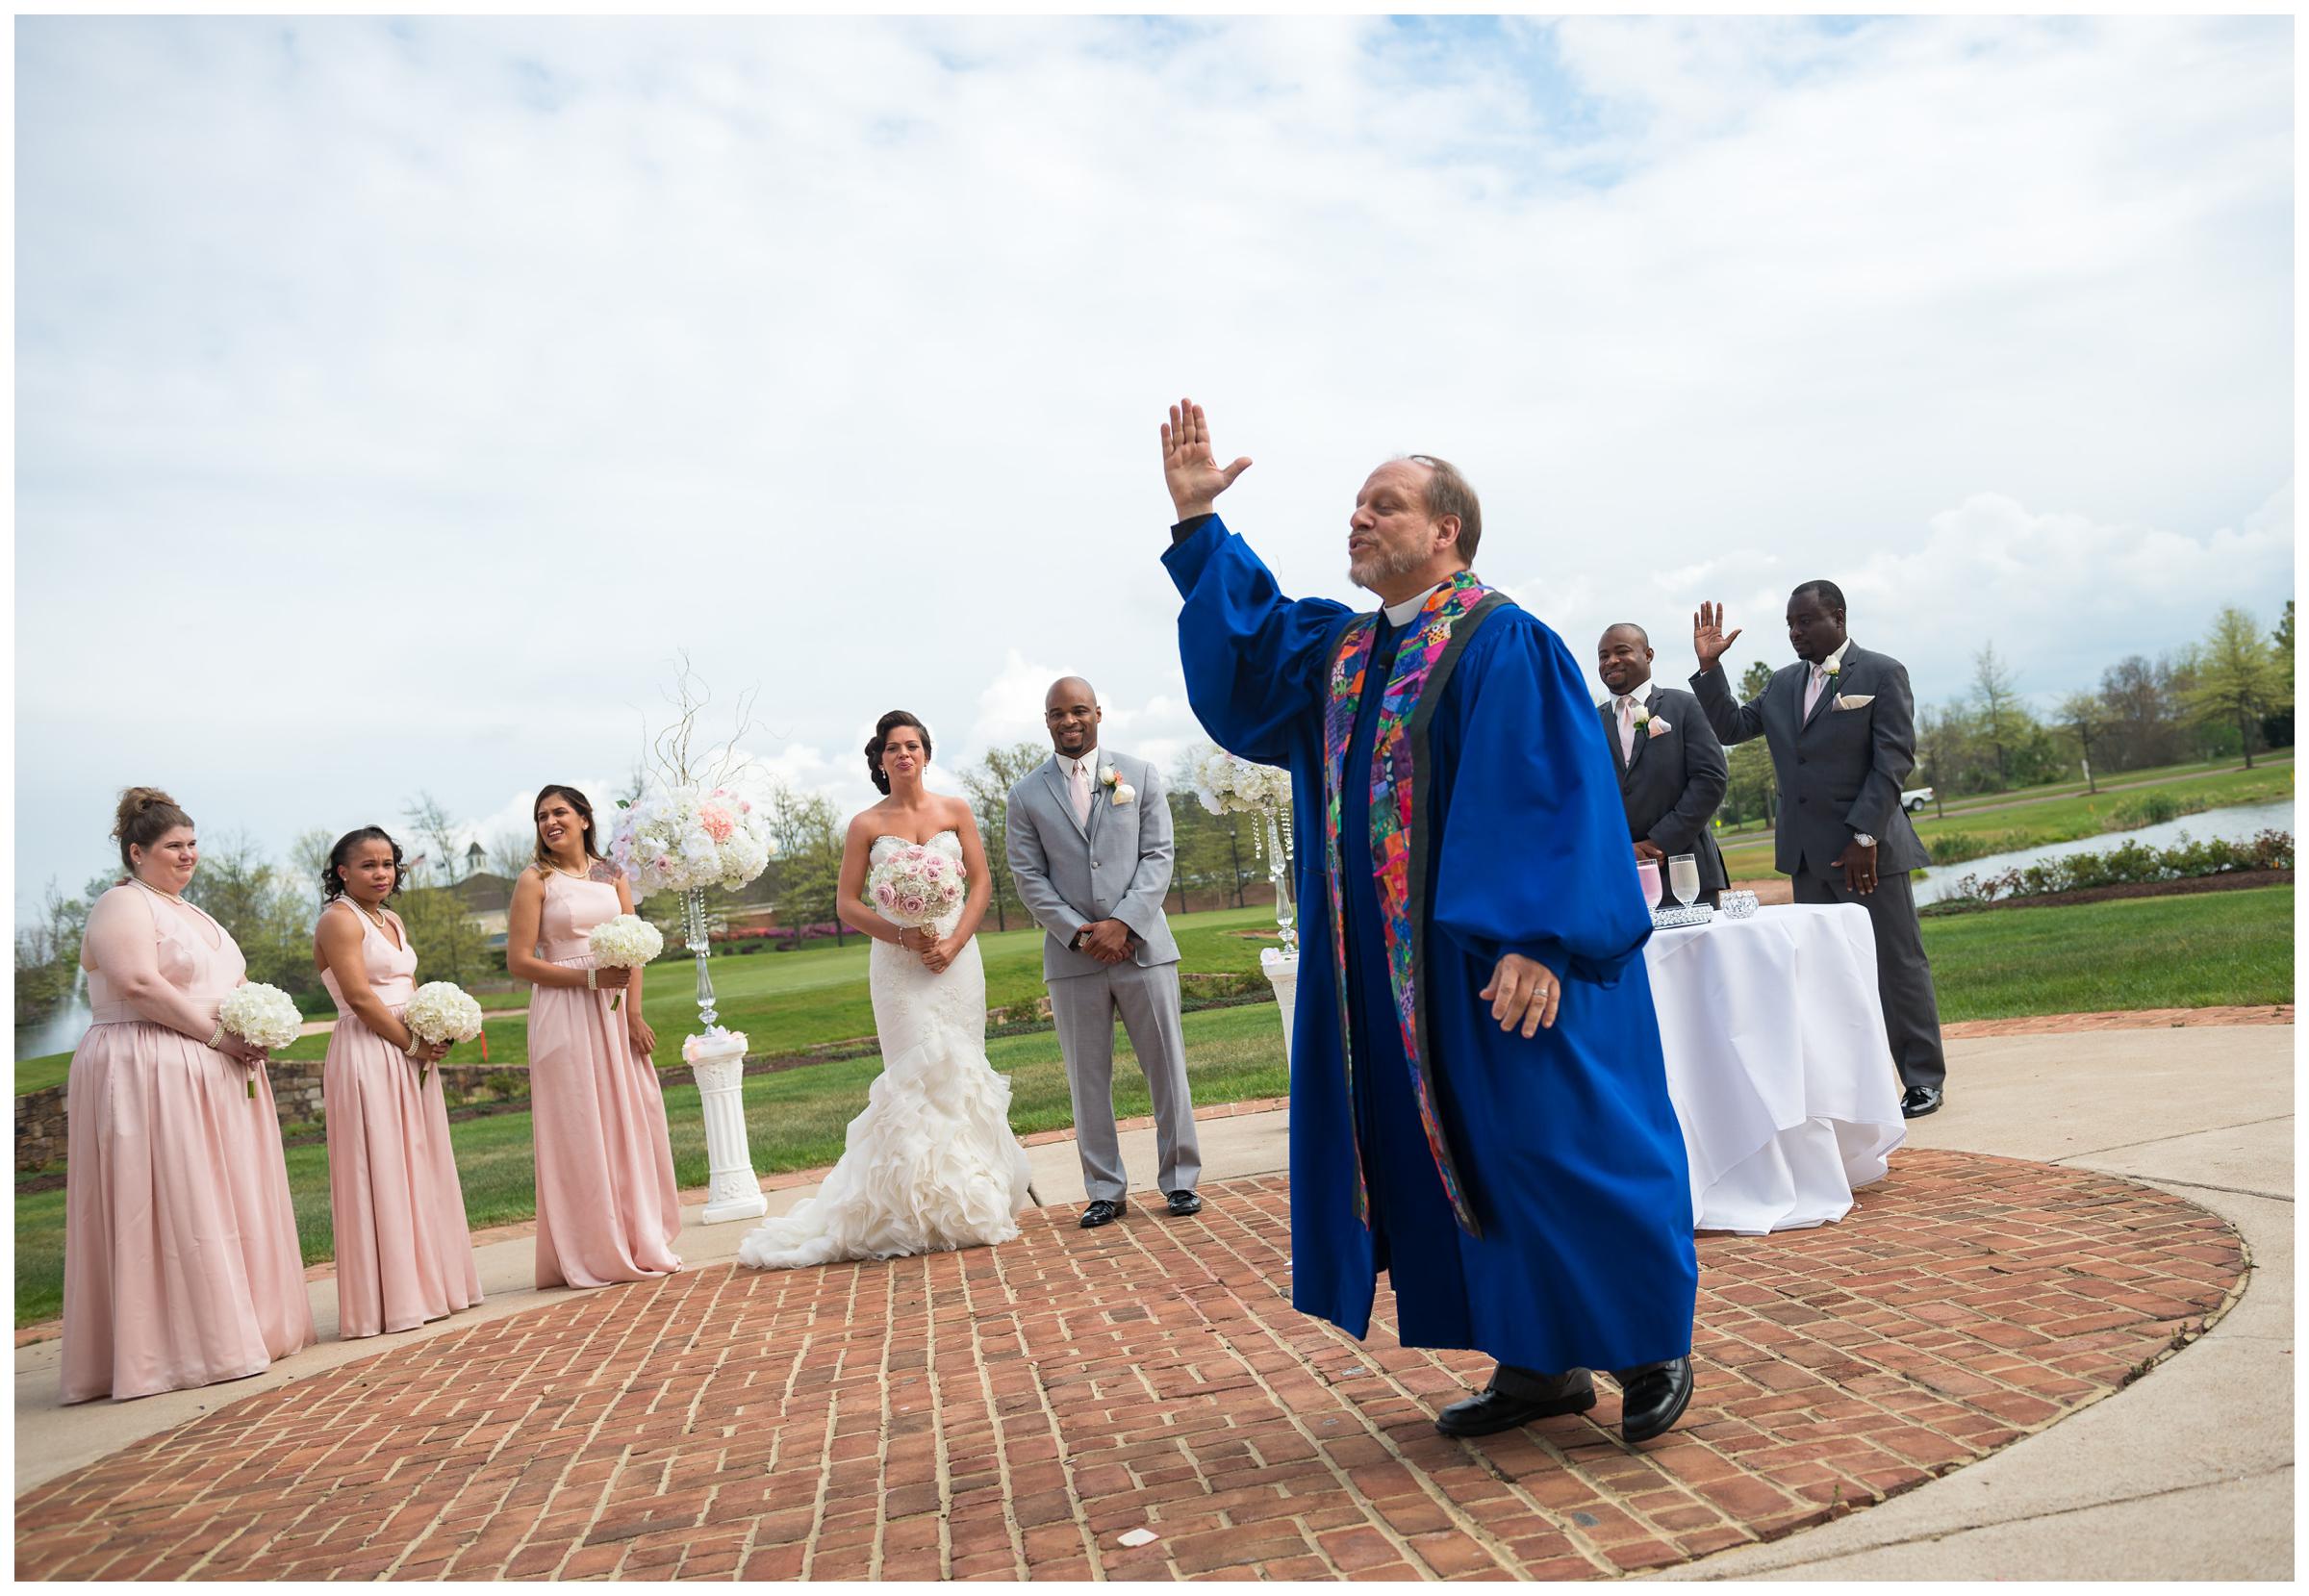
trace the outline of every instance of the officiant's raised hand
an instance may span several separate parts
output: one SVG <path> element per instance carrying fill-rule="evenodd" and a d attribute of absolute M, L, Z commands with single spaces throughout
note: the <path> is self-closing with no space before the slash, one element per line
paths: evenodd
<path fill-rule="evenodd" d="M 1719 602 L 1703 602 L 1693 619 L 1693 644 L 1699 666 L 1703 671 L 1713 669 L 1743 629 L 1736 628 L 1727 634 L 1722 630 L 1723 605 Z"/>
<path fill-rule="evenodd" d="M 1204 408 L 1184 397 L 1169 411 L 1169 420 L 1160 427 L 1166 484 L 1180 520 L 1212 513 L 1214 501 L 1253 463 L 1249 457 L 1239 457 L 1224 469 L 1216 465 Z"/>

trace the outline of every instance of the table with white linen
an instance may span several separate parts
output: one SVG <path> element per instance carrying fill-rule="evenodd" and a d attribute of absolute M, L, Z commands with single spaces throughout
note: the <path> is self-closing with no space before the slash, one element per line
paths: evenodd
<path fill-rule="evenodd" d="M 1669 1094 L 1683 1129 L 1689 1165 L 1695 1229 L 1758 1234 L 1840 1221 L 1853 1205 L 1853 1190 L 1884 1177 L 1889 1153 L 1905 1139 L 1898 1077 L 1888 1047 L 1879 997 L 1872 925 L 1865 910 L 1854 903 L 1763 907 L 1742 921 L 1718 914 L 1707 925 L 1654 931 L 1644 950 L 1663 1047 Z"/>

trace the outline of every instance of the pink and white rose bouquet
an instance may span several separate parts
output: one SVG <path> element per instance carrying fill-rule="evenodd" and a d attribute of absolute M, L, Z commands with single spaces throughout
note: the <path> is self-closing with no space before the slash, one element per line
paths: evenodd
<path fill-rule="evenodd" d="M 911 844 L 895 850 L 873 868 L 867 879 L 867 895 L 884 918 L 903 927 L 916 928 L 932 925 L 959 907 L 968 894 L 964 869 L 959 860 L 924 845 Z"/>

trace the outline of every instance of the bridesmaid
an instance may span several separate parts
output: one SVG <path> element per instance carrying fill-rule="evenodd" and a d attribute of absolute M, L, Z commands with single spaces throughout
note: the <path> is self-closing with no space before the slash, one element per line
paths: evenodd
<path fill-rule="evenodd" d="M 534 865 L 520 875 L 509 906 L 508 973 L 536 984 L 527 1018 L 537 1190 L 536 1284 L 590 1287 L 666 1275 L 681 1267 L 672 1249 L 681 1226 L 660 1084 L 649 1057 L 656 1038 L 641 1014 L 642 972 L 596 968 L 585 937 L 592 927 L 633 907 L 627 883 L 599 854 L 592 806 L 575 788 L 557 784 L 545 787 L 534 805 L 537 842 Z"/>
<path fill-rule="evenodd" d="M 414 993 L 417 957 L 400 920 L 384 903 L 401 886 L 403 852 L 387 832 L 371 825 L 339 839 L 322 873 L 324 906 L 315 933 L 316 964 L 341 1016 L 327 1045 L 323 1079 L 341 1333 L 344 1340 L 404 1330 L 482 1302 L 438 1072 L 419 1084 L 419 1068 L 439 1061 L 449 1045 L 420 1043 L 401 1020 Z"/>
<path fill-rule="evenodd" d="M 159 789 L 131 787 L 120 798 L 114 830 L 128 875 L 91 906 L 81 951 L 94 1021 L 74 1053 L 67 1083 L 68 1148 L 62 1390 L 66 1405 L 109 1395 L 118 1401 L 245 1377 L 316 1341 L 274 1102 L 261 1051 L 225 1033 L 217 1019 L 222 999 L 244 980 L 244 958 L 224 927 L 182 897 L 199 857 L 192 820 Z"/>

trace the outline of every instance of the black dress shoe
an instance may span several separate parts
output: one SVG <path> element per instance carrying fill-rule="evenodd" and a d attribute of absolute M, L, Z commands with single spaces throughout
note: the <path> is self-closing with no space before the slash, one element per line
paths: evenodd
<path fill-rule="evenodd" d="M 1664 1434 L 1684 1413 L 1695 1387 L 1688 1355 L 1614 1376 L 1623 1387 L 1622 1437 L 1632 1445 Z"/>
<path fill-rule="evenodd" d="M 1911 1119 L 1929 1115 L 1939 1110 L 1943 1103 L 1942 1088 L 1928 1086 L 1916 1086 L 1908 1089 L 1903 1096 L 1901 1110 L 1903 1117 Z"/>
<path fill-rule="evenodd" d="M 1105 1225 L 1121 1217 L 1125 1210 L 1125 1203 L 1119 1201 L 1093 1200 L 1080 1216 L 1078 1228 L 1093 1229 Z"/>
<path fill-rule="evenodd" d="M 1484 1391 L 1446 1406 L 1438 1414 L 1434 1423 L 1441 1433 L 1452 1436 L 1473 1436 L 1505 1431 L 1539 1418 L 1587 1411 L 1597 1400 L 1591 1377 L 1586 1370 L 1575 1368 L 1560 1376 L 1548 1376 L 1502 1364 Z"/>
<path fill-rule="evenodd" d="M 1203 1203 L 1198 1194 L 1189 1188 L 1167 1193 L 1168 1213 L 1176 1217 L 1189 1216 L 1202 1210 Z"/>

